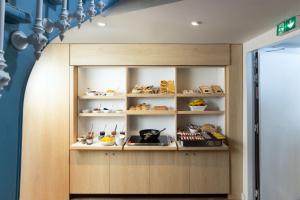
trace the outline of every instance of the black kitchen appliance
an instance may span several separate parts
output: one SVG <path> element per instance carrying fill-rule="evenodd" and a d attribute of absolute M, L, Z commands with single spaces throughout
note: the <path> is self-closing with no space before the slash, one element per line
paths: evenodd
<path fill-rule="evenodd" d="M 129 139 L 128 139 L 126 144 L 130 146 L 168 146 L 170 143 L 170 138 L 168 136 L 162 135 L 155 139 L 145 140 L 140 136 L 136 135 L 132 136 L 131 135 Z"/>
<path fill-rule="evenodd" d="M 148 140 L 150 141 L 157 140 L 159 137 L 161 132 L 162 132 L 167 129 L 165 128 L 161 130 L 160 131 L 155 129 L 148 129 L 140 130 L 139 132 L 142 139 L 146 141 Z"/>

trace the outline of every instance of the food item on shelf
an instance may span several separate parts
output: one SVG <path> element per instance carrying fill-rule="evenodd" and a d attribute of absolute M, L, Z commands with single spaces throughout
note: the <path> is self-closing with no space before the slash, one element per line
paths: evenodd
<path fill-rule="evenodd" d="M 191 124 L 188 126 L 189 130 L 192 129 L 193 131 L 178 130 L 177 135 L 177 139 L 180 145 L 184 146 L 185 147 L 207 147 L 212 146 L 210 147 L 220 146 L 227 141 L 225 139 L 225 136 L 219 132 L 210 132 L 215 130 L 218 129 L 215 125 L 211 124 L 205 124 L 201 126 L 193 125 L 195 124 Z"/>
<path fill-rule="evenodd" d="M 199 126 L 194 124 L 190 124 L 189 123 L 188 128 L 191 134 L 192 133 L 197 133 L 199 128 Z"/>
<path fill-rule="evenodd" d="M 139 94 L 143 92 L 143 86 L 138 85 L 134 85 L 136 86 L 132 89 L 132 93 L 135 94 Z"/>
<path fill-rule="evenodd" d="M 118 109 L 114 111 L 117 113 L 122 113 L 124 111 L 122 109 Z"/>
<path fill-rule="evenodd" d="M 102 138 L 99 140 L 102 142 L 113 142 L 114 141 L 114 137 L 108 136 L 106 136 Z"/>
<path fill-rule="evenodd" d="M 148 86 L 144 87 L 142 93 L 147 94 L 153 94 L 154 92 L 153 88 L 155 87 L 152 85 L 150 86 Z"/>
<path fill-rule="evenodd" d="M 95 108 L 91 111 L 94 113 L 100 113 L 101 111 L 101 109 L 99 108 Z"/>
<path fill-rule="evenodd" d="M 189 106 L 205 106 L 206 104 L 204 100 L 205 99 L 197 99 L 193 100 L 193 101 L 189 103 Z"/>
<path fill-rule="evenodd" d="M 201 94 L 201 91 L 199 90 L 183 90 L 183 92 L 181 93 L 186 94 Z"/>
<path fill-rule="evenodd" d="M 223 94 L 223 91 L 221 87 L 217 85 L 213 85 L 211 86 L 213 93 L 218 94 Z"/>
<path fill-rule="evenodd" d="M 217 132 L 217 127 L 215 125 L 211 124 L 210 124 L 206 123 L 208 124 L 203 124 L 200 129 L 201 129 L 202 132 L 207 132 L 212 133 Z"/>
<path fill-rule="evenodd" d="M 99 142 L 101 144 L 105 146 L 110 146 L 114 145 L 115 141 L 115 138 L 111 136 L 106 136 L 102 138 L 101 138 Z"/>
<path fill-rule="evenodd" d="M 84 136 L 80 136 L 82 137 L 77 138 L 77 141 L 83 144 L 86 144 L 86 137 Z"/>
<path fill-rule="evenodd" d="M 201 86 L 199 87 L 202 94 L 212 94 L 212 90 L 211 87 L 207 86 Z"/>
<path fill-rule="evenodd" d="M 106 96 L 114 96 L 115 95 L 115 91 L 113 90 L 107 90 L 106 92 Z"/>
<path fill-rule="evenodd" d="M 212 135 L 216 138 L 220 140 L 225 140 L 226 138 L 224 135 L 218 132 L 213 132 Z"/>
<path fill-rule="evenodd" d="M 100 131 L 99 134 L 99 140 L 105 136 L 105 131 Z"/>
<path fill-rule="evenodd" d="M 115 137 L 117 133 L 116 129 L 117 131 L 117 124 L 116 124 L 114 129 L 111 133 L 111 136 L 114 137 Z"/>
<path fill-rule="evenodd" d="M 175 84 L 173 80 L 169 80 L 168 82 L 167 80 L 167 93 L 172 94 L 176 93 L 175 92 Z"/>
<path fill-rule="evenodd" d="M 160 93 L 166 94 L 168 91 L 168 81 L 164 80 L 163 79 L 160 83 Z"/>
<path fill-rule="evenodd" d="M 150 105 L 145 103 L 141 103 L 143 104 L 138 104 L 135 106 L 130 106 L 129 110 L 141 110 L 145 111 L 146 110 L 150 110 Z"/>
<path fill-rule="evenodd" d="M 154 94 L 158 93 L 158 88 L 156 88 L 152 85 L 146 86 L 136 85 L 132 90 L 131 92 L 134 94 Z"/>
<path fill-rule="evenodd" d="M 86 92 L 84 93 L 88 96 L 96 96 L 97 95 L 97 91 L 91 90 L 89 89 L 91 88 L 87 88 Z"/>
<path fill-rule="evenodd" d="M 202 99 L 196 99 L 189 103 L 190 110 L 193 111 L 203 111 L 205 110 L 207 106 L 204 100 Z"/>
<path fill-rule="evenodd" d="M 87 136 L 86 137 L 86 144 L 89 145 L 93 144 L 94 134 L 94 132 L 90 132 L 92 131 L 88 132 Z"/>
<path fill-rule="evenodd" d="M 106 108 L 104 108 L 103 111 L 105 113 L 110 113 L 112 111 L 110 109 Z"/>
<path fill-rule="evenodd" d="M 153 110 L 168 110 L 170 109 L 166 106 L 155 106 L 154 105 Z"/>
<path fill-rule="evenodd" d="M 121 130 L 119 134 L 121 135 L 124 135 L 125 137 L 126 133 L 126 132 L 122 130 L 122 132 Z"/>
<path fill-rule="evenodd" d="M 91 113 L 93 111 L 90 109 L 83 109 L 82 108 L 81 113 Z"/>

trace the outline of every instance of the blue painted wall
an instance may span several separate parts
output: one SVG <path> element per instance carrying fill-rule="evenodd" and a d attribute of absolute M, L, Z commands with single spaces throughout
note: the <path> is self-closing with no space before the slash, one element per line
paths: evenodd
<path fill-rule="evenodd" d="M 9 39 L 9 35 L 14 31 L 21 30 L 28 35 L 32 33 L 31 29 L 33 24 L 21 24 L 21 25 L 5 24 L 5 56 L 8 66 L 5 70 L 9 72 L 12 79 L 8 87 L 2 92 L 3 96 L 0 100 L 0 200 L 17 200 L 19 197 L 19 185 L 21 156 L 22 124 L 23 99 L 27 81 L 35 61 L 34 50 L 30 45 L 26 50 L 19 52 L 14 49 L 10 44 Z M 15 6 L 31 13 L 34 20 L 35 14 L 35 10 L 36 0 L 17 0 L 12 2 Z M 46 0 L 44 0 L 44 15 L 54 20 L 59 18 L 61 6 L 49 4 Z M 72 0 L 69 6 L 70 13 L 76 11 L 76 1 Z M 118 0 L 104 0 L 107 9 L 116 3 Z M 55 38 L 58 34 L 57 31 L 49 35 L 49 41 Z M 89 0 L 85 2 L 85 8 L 89 4 Z"/>

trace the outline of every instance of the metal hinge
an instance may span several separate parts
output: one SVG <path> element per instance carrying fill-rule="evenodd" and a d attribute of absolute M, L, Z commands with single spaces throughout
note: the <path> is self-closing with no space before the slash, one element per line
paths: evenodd
<path fill-rule="evenodd" d="M 259 134 L 259 125 L 256 123 L 254 126 L 254 132 L 255 134 Z"/>
<path fill-rule="evenodd" d="M 253 79 L 254 83 L 258 83 L 259 79 L 258 81 L 258 74 L 257 73 L 255 74 L 254 75 Z"/>
<path fill-rule="evenodd" d="M 259 190 L 255 190 L 255 198 L 258 200 L 259 198 Z"/>

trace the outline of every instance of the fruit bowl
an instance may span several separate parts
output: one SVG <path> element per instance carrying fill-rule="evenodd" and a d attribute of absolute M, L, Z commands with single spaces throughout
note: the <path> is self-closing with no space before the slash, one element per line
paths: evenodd
<path fill-rule="evenodd" d="M 115 139 L 112 137 L 106 137 L 108 136 L 104 137 L 101 139 L 100 139 L 99 143 L 104 146 L 113 146 L 115 143 Z"/>
<path fill-rule="evenodd" d="M 189 106 L 191 111 L 204 111 L 206 109 L 207 105 L 203 105 L 205 106 Z"/>

